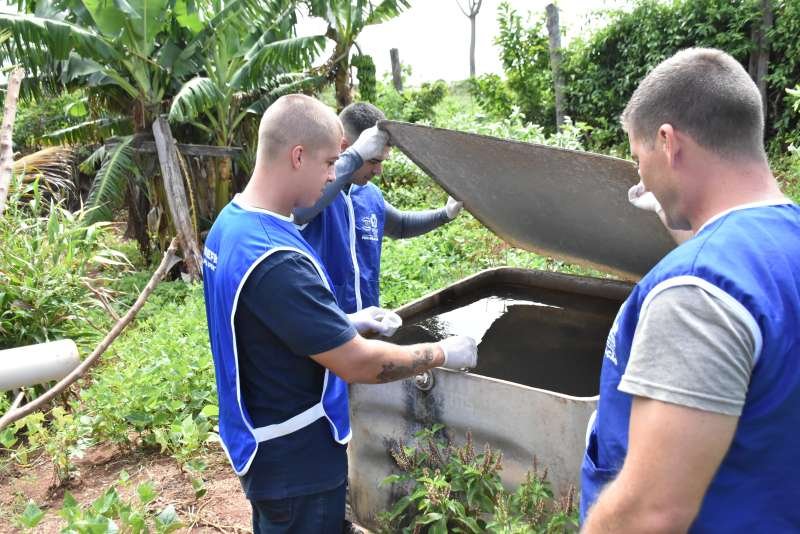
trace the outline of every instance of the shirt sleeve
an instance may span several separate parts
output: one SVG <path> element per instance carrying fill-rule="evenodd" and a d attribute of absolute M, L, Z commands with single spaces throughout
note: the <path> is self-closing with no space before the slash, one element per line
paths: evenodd
<path fill-rule="evenodd" d="M 384 200 L 385 214 L 384 234 L 393 238 L 409 238 L 418 236 L 433 230 L 450 221 L 444 208 L 420 211 L 400 211 Z"/>
<path fill-rule="evenodd" d="M 743 318 L 726 303 L 699 287 L 687 285 L 669 288 L 656 295 L 642 312 L 635 332 L 628 365 L 617 389 L 627 393 L 711 412 L 736 416 L 741 415 L 754 363 L 755 339 Z"/>
<path fill-rule="evenodd" d="M 338 347 L 355 337 L 356 331 L 345 314 L 338 306 L 333 295 L 323 282 L 311 261 L 301 254 L 290 251 L 282 251 L 271 255 L 256 267 L 247 280 L 240 296 L 240 305 L 246 306 L 257 319 L 259 324 L 273 332 L 296 355 L 307 356 L 321 353 Z"/>
<path fill-rule="evenodd" d="M 314 206 L 307 208 L 298 207 L 293 210 L 293 216 L 295 225 L 302 229 L 329 205 L 331 204 L 338 194 L 352 183 L 352 174 L 361 167 L 363 163 L 361 157 L 351 147 L 339 156 L 335 164 L 335 180 L 326 186 L 320 199 L 316 202 Z"/>

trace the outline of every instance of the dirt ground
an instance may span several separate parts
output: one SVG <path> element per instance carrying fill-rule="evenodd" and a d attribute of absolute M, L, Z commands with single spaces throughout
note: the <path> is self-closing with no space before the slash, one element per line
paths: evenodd
<path fill-rule="evenodd" d="M 198 533 L 236 533 L 251 532 L 251 516 L 250 507 L 242 492 L 239 482 L 221 451 L 209 454 L 205 459 L 208 468 L 203 473 L 207 492 L 202 498 L 196 498 L 189 477 L 181 471 L 175 460 L 165 456 L 125 452 L 110 446 L 99 446 L 88 451 L 85 457 L 77 462 L 79 472 L 76 478 L 59 487 L 54 487 L 53 468 L 49 462 L 41 460 L 24 469 L 18 468 L 0 475 L 0 532 L 19 532 L 11 520 L 24 509 L 29 500 L 34 501 L 47 514 L 34 531 L 38 533 L 58 533 L 64 524 L 58 513 L 62 505 L 64 491 L 68 490 L 81 505 L 89 504 L 118 479 L 124 469 L 131 477 L 127 488 L 118 487 L 119 495 L 126 500 L 136 499 L 134 494 L 136 485 L 150 480 L 159 496 L 151 505 L 157 511 L 170 504 L 174 506 L 184 527 L 179 531 Z"/>

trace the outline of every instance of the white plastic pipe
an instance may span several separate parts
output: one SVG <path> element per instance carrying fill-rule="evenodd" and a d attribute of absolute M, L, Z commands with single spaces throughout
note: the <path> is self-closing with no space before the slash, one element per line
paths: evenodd
<path fill-rule="evenodd" d="M 0 391 L 4 391 L 42 383 L 63 378 L 80 363 L 77 346 L 71 339 L 62 340 L 4 350 L 0 351 Z"/>

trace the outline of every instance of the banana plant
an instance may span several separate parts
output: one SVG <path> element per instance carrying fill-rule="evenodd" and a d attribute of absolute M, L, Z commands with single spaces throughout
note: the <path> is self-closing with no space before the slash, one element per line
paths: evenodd
<path fill-rule="evenodd" d="M 335 48 L 329 62 L 330 68 L 335 79 L 335 91 L 337 106 L 340 110 L 350 104 L 352 99 L 349 75 L 351 50 L 362 30 L 367 26 L 384 22 L 397 16 L 410 5 L 409 0 L 303 0 L 312 16 L 322 18 L 328 25 L 325 35 L 335 43 Z"/>
<path fill-rule="evenodd" d="M 241 137 L 239 132 L 242 123 L 250 113 L 259 115 L 277 96 L 310 80 L 309 76 L 298 72 L 308 69 L 315 58 L 325 46 L 325 36 L 297 37 L 293 33 L 296 22 L 296 2 L 292 0 L 273 0 L 260 3 L 258 11 L 244 4 L 238 12 L 227 15 L 227 25 L 207 24 L 218 27 L 214 32 L 199 32 L 188 46 L 198 48 L 201 59 L 201 72 L 183 84 L 173 99 L 169 113 L 169 120 L 174 123 L 188 123 L 204 133 L 208 141 L 218 146 L 233 147 Z M 232 161 L 230 157 L 222 157 L 210 174 L 215 183 L 210 186 L 215 193 L 212 217 L 228 202 L 231 193 Z M 207 14 L 221 13 L 222 9 L 219 0 L 212 0 L 200 10 L 201 21 Z"/>
<path fill-rule="evenodd" d="M 108 125 L 117 125 L 116 131 L 123 134 L 112 148 L 101 147 L 81 168 L 87 169 L 87 163 L 99 163 L 101 169 L 96 175 L 89 195 L 90 223 L 108 217 L 127 200 L 130 214 L 129 223 L 143 228 L 132 228 L 131 232 L 138 236 L 141 248 L 149 254 L 149 242 L 142 217 L 135 217 L 134 206 L 146 206 L 155 199 L 146 197 L 143 192 L 152 190 L 135 183 L 138 173 L 135 163 L 134 146 L 162 111 L 164 99 L 176 91 L 182 77 L 188 76 L 197 63 L 192 52 L 183 46 L 189 27 L 197 22 L 187 0 L 64 0 L 26 0 L 17 5 L 21 13 L 0 13 L 0 30 L 8 30 L 12 36 L 0 50 L 0 59 L 25 66 L 31 81 L 26 88 L 30 95 L 53 95 L 70 86 L 84 86 L 92 103 L 105 110 L 102 117 L 94 117 L 66 131 L 52 133 L 55 137 L 76 140 L 88 135 L 108 133 Z"/>

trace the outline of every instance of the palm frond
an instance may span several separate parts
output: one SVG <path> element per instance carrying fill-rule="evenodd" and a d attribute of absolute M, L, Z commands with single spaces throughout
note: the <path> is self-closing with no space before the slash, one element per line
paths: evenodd
<path fill-rule="evenodd" d="M 281 76 L 276 79 L 276 83 L 272 84 L 264 95 L 250 104 L 246 110 L 247 113 L 255 114 L 259 116 L 263 114 L 270 105 L 281 96 L 292 93 L 314 91 L 318 90 L 328 83 L 327 77 L 322 75 L 309 74 L 305 73 L 290 73 Z"/>
<path fill-rule="evenodd" d="M 410 8 L 410 2 L 407 0 L 383 0 L 379 5 L 375 7 L 367 17 L 364 26 L 378 24 L 387 21 L 397 16 L 405 9 Z"/>
<path fill-rule="evenodd" d="M 46 52 L 51 60 L 61 61 L 67 60 L 71 52 L 76 52 L 83 57 L 103 62 L 120 58 L 119 52 L 107 41 L 101 36 L 85 28 L 54 18 L 39 17 L 27 14 L 0 13 L 0 30 L 10 31 L 13 36 L 12 41 L 18 51 L 23 53 L 18 58 L 22 60 L 28 59 L 26 53 L 32 49 L 38 52 Z M 28 67 L 28 61 L 24 62 Z"/>
<path fill-rule="evenodd" d="M 129 117 L 101 117 L 101 118 L 89 120 L 84 122 L 48 133 L 41 138 L 44 143 L 51 144 L 81 144 L 99 142 L 111 136 L 130 133 L 134 127 Z"/>
<path fill-rule="evenodd" d="M 62 89 L 60 79 L 71 53 L 75 52 L 82 57 L 104 63 L 119 59 L 119 53 L 102 37 L 84 28 L 53 18 L 39 17 L 27 14 L 0 13 L 0 31 L 9 31 L 13 37 L 0 45 L 0 60 L 7 63 L 24 65 L 28 73 L 24 88 L 27 94 L 56 94 Z"/>
<path fill-rule="evenodd" d="M 231 85 L 238 89 L 247 89 L 259 86 L 266 77 L 265 74 L 268 69 L 274 72 L 287 71 L 294 71 L 308 67 L 324 48 L 327 40 L 323 35 L 305 37 L 297 37 L 271 42 L 267 42 L 262 38 L 248 50 L 245 56 L 245 64 L 232 76 Z"/>
<path fill-rule="evenodd" d="M 183 85 L 178 93 L 173 99 L 168 117 L 171 122 L 187 122 L 195 119 L 205 111 L 218 103 L 222 96 L 217 88 L 209 78 L 203 77 L 195 77 Z"/>
<path fill-rule="evenodd" d="M 129 136 L 119 140 L 114 146 L 106 151 L 106 156 L 92 184 L 87 203 L 87 208 L 91 209 L 87 218 L 87 224 L 92 224 L 96 222 L 112 220 L 114 210 L 120 206 L 124 199 L 128 181 L 134 170 L 133 151 L 131 145 L 134 136 Z"/>
<path fill-rule="evenodd" d="M 79 164 L 80 171 L 86 174 L 94 174 L 96 171 L 98 166 L 105 160 L 107 149 L 106 144 L 101 144 L 92 154 Z"/>
<path fill-rule="evenodd" d="M 21 184 L 29 184 L 38 178 L 41 186 L 56 194 L 73 191 L 75 186 L 74 175 L 74 167 L 75 151 L 73 147 L 63 146 L 46 148 L 22 157 L 13 162 L 12 173 L 21 177 Z"/>

